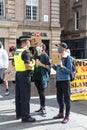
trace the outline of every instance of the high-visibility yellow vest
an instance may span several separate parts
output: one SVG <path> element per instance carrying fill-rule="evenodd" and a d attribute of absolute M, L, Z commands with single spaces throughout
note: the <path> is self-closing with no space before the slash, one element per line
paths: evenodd
<path fill-rule="evenodd" d="M 26 71 L 25 63 L 24 62 L 21 57 L 22 57 L 22 52 L 26 49 L 22 48 L 21 49 L 17 49 L 14 55 L 14 60 L 15 70 L 18 72 Z M 34 67 L 30 67 L 29 71 L 30 70 L 34 70 Z M 30 65 L 31 64 L 34 62 L 30 61 Z"/>
<path fill-rule="evenodd" d="M 24 62 L 21 57 L 22 57 L 22 52 L 26 49 L 20 48 L 22 49 L 17 49 L 15 53 L 14 54 L 14 60 L 15 70 L 18 72 L 26 71 L 26 68 Z"/>

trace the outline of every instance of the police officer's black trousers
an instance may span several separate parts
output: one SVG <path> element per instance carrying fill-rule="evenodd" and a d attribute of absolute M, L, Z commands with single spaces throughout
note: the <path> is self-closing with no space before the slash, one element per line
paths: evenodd
<path fill-rule="evenodd" d="M 45 89 L 42 85 L 42 82 L 39 80 L 35 80 L 35 85 L 37 89 L 39 95 L 40 101 L 40 105 L 41 107 L 45 107 Z"/>
<path fill-rule="evenodd" d="M 17 72 L 16 75 L 16 96 L 15 94 L 16 98 L 15 96 L 16 102 L 16 115 L 17 117 L 21 117 L 23 119 L 29 118 L 30 108 L 30 97 L 31 85 L 30 81 L 31 83 L 29 76 L 28 78 L 27 72 Z"/>
<path fill-rule="evenodd" d="M 70 81 L 58 81 L 56 82 L 57 94 L 57 101 L 59 105 L 59 113 L 64 113 L 64 103 L 66 108 L 65 115 L 66 116 L 68 117 L 70 113 Z"/>

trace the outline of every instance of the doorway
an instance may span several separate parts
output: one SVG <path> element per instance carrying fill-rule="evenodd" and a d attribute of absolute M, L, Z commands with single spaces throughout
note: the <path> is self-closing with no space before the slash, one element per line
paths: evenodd
<path fill-rule="evenodd" d="M 42 43 L 46 45 L 46 52 L 49 56 L 50 49 L 49 51 L 49 40 L 42 40 Z"/>

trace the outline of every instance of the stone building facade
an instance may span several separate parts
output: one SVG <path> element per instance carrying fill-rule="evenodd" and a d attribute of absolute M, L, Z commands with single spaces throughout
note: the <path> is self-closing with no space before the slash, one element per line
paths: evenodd
<path fill-rule="evenodd" d="M 28 0 L 0 0 L 0 12 L 1 10 L 0 17 L 0 39 L 3 43 L 5 48 L 8 52 L 9 48 L 9 46 L 13 45 L 17 45 L 17 41 L 19 37 L 19 36 L 24 35 L 31 35 L 37 33 L 35 32 L 39 32 L 41 36 L 42 40 L 46 45 L 49 52 L 50 57 L 52 53 L 56 48 L 54 44 L 56 43 L 54 42 L 59 42 L 60 40 L 61 29 L 60 24 L 60 17 L 59 13 L 60 5 L 60 1 L 58 0 L 34 0 L 36 1 Z"/>
<path fill-rule="evenodd" d="M 60 21 L 62 29 L 61 38 L 61 40 L 67 42 L 68 45 L 71 50 L 71 52 L 72 56 L 73 56 L 78 59 L 83 59 L 87 58 L 87 0 L 62 0 L 62 1 L 60 0 Z"/>

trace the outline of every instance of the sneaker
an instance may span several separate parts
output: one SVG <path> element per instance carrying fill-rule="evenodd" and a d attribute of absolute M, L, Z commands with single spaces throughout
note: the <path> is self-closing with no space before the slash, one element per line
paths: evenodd
<path fill-rule="evenodd" d="M 9 90 L 6 90 L 5 95 L 6 96 L 8 96 L 10 94 Z"/>
<path fill-rule="evenodd" d="M 46 112 L 45 108 L 42 108 L 42 107 L 38 110 L 34 112 L 37 113 L 43 116 L 47 115 L 46 114 Z"/>
<path fill-rule="evenodd" d="M 42 108 L 40 108 L 40 109 L 35 111 L 35 113 L 42 113 Z"/>
<path fill-rule="evenodd" d="M 42 108 L 42 113 L 40 114 L 44 117 L 46 117 L 46 112 L 45 108 Z"/>

